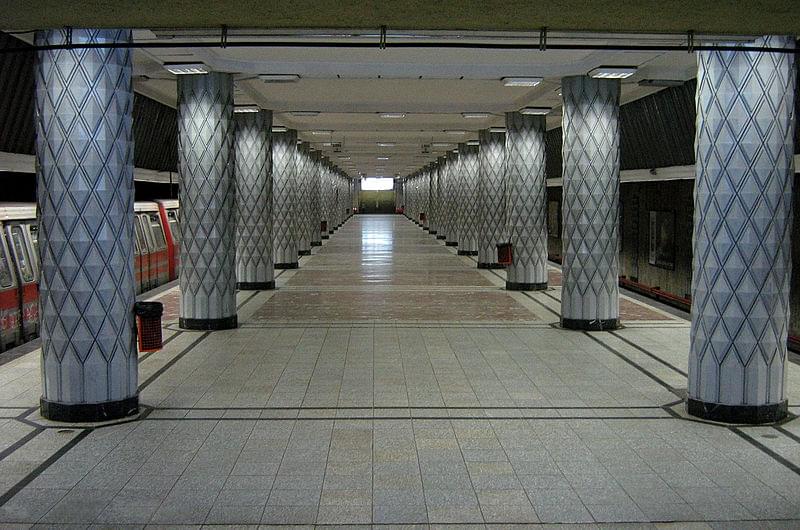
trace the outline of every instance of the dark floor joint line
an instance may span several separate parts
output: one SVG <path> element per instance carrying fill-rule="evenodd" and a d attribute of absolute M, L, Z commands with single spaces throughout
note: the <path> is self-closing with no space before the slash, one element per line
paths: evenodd
<path fill-rule="evenodd" d="M 211 333 L 207 331 L 199 337 L 173 358 L 147 379 L 139 385 L 139 391 L 141 392 L 167 370 L 176 363 L 201 342 Z"/>
<path fill-rule="evenodd" d="M 737 427 L 730 427 L 729 430 L 743 439 L 758 449 L 795 473 L 800 475 L 800 467 L 761 443 L 757 440 Z"/>

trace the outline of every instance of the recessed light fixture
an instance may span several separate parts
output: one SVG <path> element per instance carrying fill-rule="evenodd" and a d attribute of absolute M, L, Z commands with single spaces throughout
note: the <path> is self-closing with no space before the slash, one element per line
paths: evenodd
<path fill-rule="evenodd" d="M 394 147 L 396 144 L 392 142 L 377 142 L 377 145 L 381 147 Z"/>
<path fill-rule="evenodd" d="M 349 156 L 338 156 L 337 158 L 340 160 L 351 160 L 351 157 Z"/>
<path fill-rule="evenodd" d="M 552 109 L 549 107 L 523 107 L 519 112 L 524 115 L 547 115 Z"/>
<path fill-rule="evenodd" d="M 268 83 L 291 83 L 300 81 L 300 76 L 296 74 L 261 74 L 258 76 L 261 81 Z"/>
<path fill-rule="evenodd" d="M 395 112 L 392 112 L 388 113 L 381 113 L 380 116 L 381 118 L 392 119 L 396 119 L 405 118 L 407 114 L 403 113 Z"/>
<path fill-rule="evenodd" d="M 505 133 L 506 131 L 507 130 L 503 127 L 490 127 L 489 130 L 489 132 L 494 133 Z"/>
<path fill-rule="evenodd" d="M 301 117 L 312 117 L 317 116 L 321 113 L 318 111 L 291 111 L 290 114 L 294 116 Z"/>
<path fill-rule="evenodd" d="M 183 75 L 206 74 L 210 71 L 204 63 L 200 62 L 168 62 L 164 64 L 164 68 L 171 73 L 175 75 Z"/>
<path fill-rule="evenodd" d="M 259 105 L 234 105 L 234 113 L 256 113 L 260 111 Z"/>
<path fill-rule="evenodd" d="M 468 119 L 483 119 L 488 118 L 491 116 L 489 113 L 477 112 L 465 112 L 461 114 L 463 118 Z"/>
<path fill-rule="evenodd" d="M 453 135 L 463 135 L 467 133 L 467 131 L 461 130 L 446 130 L 444 131 L 446 134 Z"/>
<path fill-rule="evenodd" d="M 319 130 L 315 131 L 311 131 L 311 134 L 314 135 L 329 135 L 333 133 L 333 131 L 331 130 Z"/>
<path fill-rule="evenodd" d="M 431 142 L 431 147 L 436 148 L 447 148 L 454 144 L 447 142 L 433 142 L 432 144 Z"/>
<path fill-rule="evenodd" d="M 538 77 L 504 77 L 502 79 L 504 86 L 509 87 L 534 87 L 541 83 L 542 78 Z"/>
<path fill-rule="evenodd" d="M 283 126 L 273 126 L 270 130 L 274 133 L 284 133 L 288 131 L 287 127 Z"/>
<path fill-rule="evenodd" d="M 635 74 L 638 68 L 631 66 L 600 66 L 589 71 L 588 75 L 593 78 L 610 79 L 625 79 Z"/>
<path fill-rule="evenodd" d="M 466 142 L 466 145 L 471 146 L 479 146 L 480 144 L 479 140 L 470 140 Z"/>

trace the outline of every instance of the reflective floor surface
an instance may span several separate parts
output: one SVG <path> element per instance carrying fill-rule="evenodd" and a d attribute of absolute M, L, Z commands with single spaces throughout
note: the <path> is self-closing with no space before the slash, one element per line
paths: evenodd
<path fill-rule="evenodd" d="M 301 269 L 281 272 L 274 291 L 238 293 L 240 329 L 208 333 L 178 330 L 177 287 L 163 293 L 166 345 L 161 352 L 140 355 L 140 389 L 144 412 L 136 421 L 94 428 L 51 424 L 35 412 L 40 392 L 38 350 L 0 366 L 0 527 L 140 528 L 149 525 L 470 525 L 569 523 L 603 527 L 780 528 L 800 526 L 800 420 L 763 428 L 710 425 L 685 418 L 681 401 L 685 394 L 689 322 L 658 307 L 624 296 L 620 304 L 624 328 L 615 332 L 585 333 L 558 329 L 560 272 L 553 267 L 549 291 L 533 293 L 505 292 L 503 271 L 485 271 L 401 216 L 355 216 L 301 264 Z M 800 366 L 789 364 L 787 385 L 792 413 L 800 413 Z"/>

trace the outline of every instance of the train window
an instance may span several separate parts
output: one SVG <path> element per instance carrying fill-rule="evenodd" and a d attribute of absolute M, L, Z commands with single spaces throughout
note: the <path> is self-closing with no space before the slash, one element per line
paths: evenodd
<path fill-rule="evenodd" d="M 154 240 L 156 244 L 156 248 L 161 249 L 166 248 L 166 241 L 163 229 L 161 228 L 160 218 L 158 214 L 149 214 L 149 221 L 151 230 Z"/>
<path fill-rule="evenodd" d="M 138 220 L 142 230 L 143 236 L 147 244 L 147 248 L 152 252 L 158 249 L 154 241 L 149 224 L 148 216 L 145 214 L 140 214 Z"/>
<path fill-rule="evenodd" d="M 178 215 L 177 210 L 167 210 L 167 217 L 172 237 L 175 244 L 179 243 L 180 237 L 178 222 Z"/>
<path fill-rule="evenodd" d="M 134 228 L 135 226 L 136 239 L 142 255 L 149 253 L 147 244 L 140 221 L 138 215 L 135 219 Z"/>
<path fill-rule="evenodd" d="M 2 233 L 0 233 L 0 287 L 9 287 L 13 285 L 13 278 L 10 266 L 8 254 L 5 247 L 5 239 Z"/>
<path fill-rule="evenodd" d="M 24 238 L 23 227 L 19 225 L 10 226 L 11 238 L 13 247 L 19 269 L 23 282 L 29 282 L 34 281 L 34 273 L 28 250 L 25 244 Z"/>
<path fill-rule="evenodd" d="M 37 257 L 39 252 L 38 247 L 38 225 L 34 224 L 29 224 L 29 230 L 34 252 Z"/>

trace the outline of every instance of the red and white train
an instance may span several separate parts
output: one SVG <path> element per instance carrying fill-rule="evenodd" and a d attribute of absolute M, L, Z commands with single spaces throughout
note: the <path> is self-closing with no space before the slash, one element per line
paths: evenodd
<path fill-rule="evenodd" d="M 33 339 L 39 335 L 39 296 L 38 229 L 35 205 L 30 203 L 0 203 L 0 352 Z M 161 200 L 154 202 L 138 202 L 134 203 L 135 219 L 134 261 L 136 289 L 137 294 L 153 289 L 177 278 L 179 263 L 179 205 L 177 200 Z"/>

